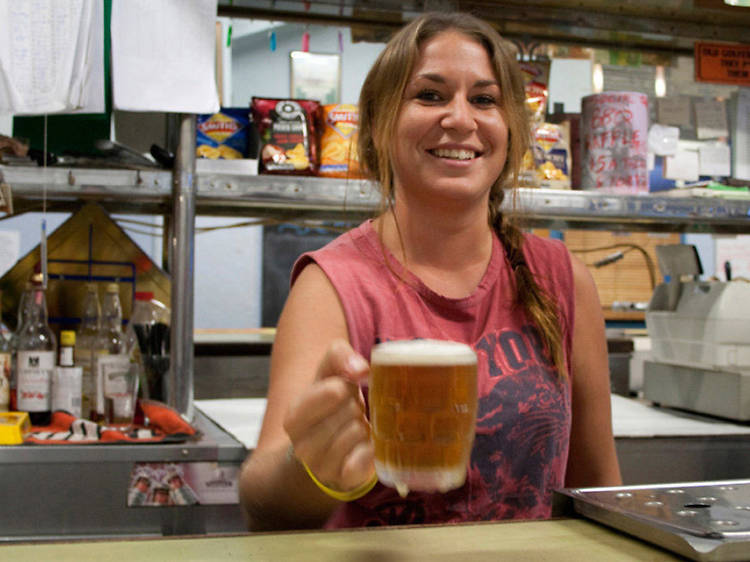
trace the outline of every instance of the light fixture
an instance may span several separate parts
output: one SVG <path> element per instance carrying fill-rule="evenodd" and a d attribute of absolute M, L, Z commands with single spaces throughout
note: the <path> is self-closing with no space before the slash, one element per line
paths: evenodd
<path fill-rule="evenodd" d="M 750 7 L 750 0 L 724 0 L 724 3 L 731 6 L 742 7 Z"/>
<path fill-rule="evenodd" d="M 597 63 L 593 65 L 592 81 L 593 89 L 593 93 L 601 93 L 603 90 L 603 69 L 601 64 Z"/>
<path fill-rule="evenodd" d="M 664 66 L 659 65 L 655 67 L 655 81 L 654 86 L 655 90 L 655 94 L 657 98 L 663 98 L 666 94 L 666 88 L 665 71 Z"/>

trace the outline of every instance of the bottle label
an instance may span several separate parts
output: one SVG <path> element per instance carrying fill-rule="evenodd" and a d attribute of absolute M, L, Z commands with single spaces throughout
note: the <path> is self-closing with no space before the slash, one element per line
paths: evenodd
<path fill-rule="evenodd" d="M 0 411 L 8 411 L 10 404 L 10 391 L 11 353 L 0 352 Z"/>
<path fill-rule="evenodd" d="M 130 379 L 136 374 L 131 372 L 131 367 L 128 355 L 124 354 L 116 354 L 114 355 L 99 355 L 96 357 L 97 391 L 96 409 L 99 414 L 105 414 L 106 397 L 113 398 L 117 398 L 118 402 L 122 401 L 130 397 L 132 387 L 134 382 Z M 131 402 L 134 397 L 130 398 Z"/>
<path fill-rule="evenodd" d="M 74 366 L 74 347 L 65 346 L 60 348 L 60 355 L 59 362 L 60 366 L 69 367 Z"/>
<path fill-rule="evenodd" d="M 18 351 L 17 358 L 17 398 L 19 410 L 30 412 L 42 412 L 51 410 L 51 376 L 55 361 L 55 351 Z"/>
<path fill-rule="evenodd" d="M 54 371 L 52 383 L 52 410 L 64 410 L 73 415 L 80 418 L 82 414 L 82 368 L 78 367 L 57 367 Z"/>

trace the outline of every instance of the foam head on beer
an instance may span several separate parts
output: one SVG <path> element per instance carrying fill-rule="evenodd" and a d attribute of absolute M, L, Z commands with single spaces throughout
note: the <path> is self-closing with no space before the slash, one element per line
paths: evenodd
<path fill-rule="evenodd" d="M 463 485 L 473 442 L 477 403 L 477 357 L 469 345 L 451 341 L 418 339 L 386 342 L 377 345 L 372 349 L 369 388 L 370 417 L 375 454 L 375 467 L 381 483 L 396 488 L 403 497 L 410 491 L 444 492 Z"/>

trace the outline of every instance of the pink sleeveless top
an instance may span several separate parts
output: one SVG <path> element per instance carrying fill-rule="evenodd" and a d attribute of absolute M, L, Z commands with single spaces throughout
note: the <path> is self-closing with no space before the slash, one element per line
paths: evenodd
<path fill-rule="evenodd" d="M 564 486 L 571 418 L 569 373 L 560 376 L 544 353 L 537 332 L 520 307 L 512 306 L 515 282 L 502 245 L 495 236 L 490 264 L 474 293 L 464 298 L 452 299 L 438 295 L 402 266 L 382 245 L 370 220 L 318 250 L 300 256 L 292 271 L 292 284 L 304 266 L 315 261 L 329 278 L 340 298 L 353 348 L 368 359 L 373 345 L 386 340 L 422 338 L 448 339 L 467 343 L 477 352 L 479 405 L 475 440 L 465 486 L 444 494 L 410 493 L 403 499 L 394 490 L 379 484 L 363 498 L 340 506 L 327 523 L 326 528 L 406 524 L 424 524 L 483 520 L 549 518 L 553 490 Z M 564 337 L 563 345 L 569 372 L 574 312 L 574 284 L 570 257 L 563 243 L 526 234 L 523 248 L 525 259 L 541 285 L 557 300 Z"/>

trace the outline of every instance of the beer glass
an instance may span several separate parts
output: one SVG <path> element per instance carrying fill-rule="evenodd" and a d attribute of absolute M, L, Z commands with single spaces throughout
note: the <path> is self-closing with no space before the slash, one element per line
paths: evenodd
<path fill-rule="evenodd" d="M 410 491 L 446 491 L 463 486 L 473 443 L 477 405 L 477 357 L 470 346 L 457 342 L 421 339 L 387 342 L 376 345 L 372 350 L 369 386 L 369 405 L 377 475 L 382 484 L 396 488 L 402 497 Z"/>

